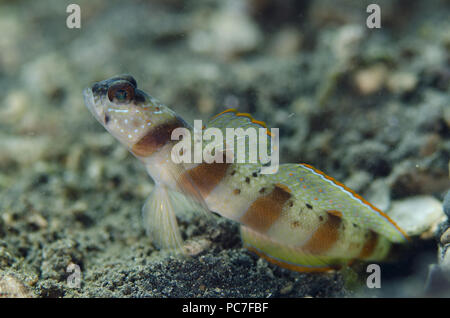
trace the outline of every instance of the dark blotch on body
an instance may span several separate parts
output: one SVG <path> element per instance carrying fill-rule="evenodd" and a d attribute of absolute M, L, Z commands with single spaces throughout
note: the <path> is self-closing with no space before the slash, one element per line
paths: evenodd
<path fill-rule="evenodd" d="M 176 116 L 172 121 L 158 125 L 152 129 L 135 144 L 132 149 L 133 153 L 139 156 L 149 156 L 154 152 L 158 150 L 168 142 L 171 141 L 171 135 L 173 130 L 179 127 L 185 127 L 184 121 L 179 120 Z"/>

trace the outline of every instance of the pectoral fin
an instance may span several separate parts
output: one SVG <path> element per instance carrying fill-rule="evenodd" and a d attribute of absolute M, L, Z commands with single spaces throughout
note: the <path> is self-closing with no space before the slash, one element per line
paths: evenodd
<path fill-rule="evenodd" d="M 144 221 L 144 225 L 148 234 L 152 239 L 155 246 L 160 249 L 167 249 L 171 252 L 178 254 L 185 254 L 183 243 L 176 217 L 176 209 L 180 209 L 180 202 L 175 202 L 174 196 L 170 194 L 170 190 L 164 186 L 158 185 L 154 185 L 156 186 L 144 205 L 142 210 Z"/>

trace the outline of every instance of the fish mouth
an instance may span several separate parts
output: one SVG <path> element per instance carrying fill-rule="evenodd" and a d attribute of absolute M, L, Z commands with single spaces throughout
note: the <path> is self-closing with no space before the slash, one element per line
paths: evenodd
<path fill-rule="evenodd" d="M 85 88 L 83 91 L 83 95 L 85 104 L 86 106 L 92 114 L 97 120 L 101 122 L 98 112 L 96 110 L 96 102 L 95 104 L 93 93 L 91 88 Z"/>

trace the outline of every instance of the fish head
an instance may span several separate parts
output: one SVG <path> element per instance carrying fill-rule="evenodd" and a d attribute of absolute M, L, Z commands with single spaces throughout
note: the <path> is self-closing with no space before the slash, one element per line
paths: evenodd
<path fill-rule="evenodd" d="M 154 98 L 138 88 L 136 80 L 131 75 L 120 75 L 95 83 L 90 87 L 86 88 L 83 92 L 85 104 L 93 115 L 113 136 L 130 149 L 153 129 L 168 121 L 176 115 L 167 107 Z"/>

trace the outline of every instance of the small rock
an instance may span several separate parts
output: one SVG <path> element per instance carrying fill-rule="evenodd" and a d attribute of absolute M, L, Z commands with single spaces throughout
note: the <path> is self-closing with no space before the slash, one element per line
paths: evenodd
<path fill-rule="evenodd" d="M 443 209 L 446 215 L 450 218 L 450 190 L 449 190 L 446 195 L 444 199 L 443 205 Z"/>
<path fill-rule="evenodd" d="M 370 183 L 372 179 L 372 176 L 367 172 L 363 170 L 360 170 L 356 172 L 351 174 L 350 177 L 345 180 L 344 184 L 348 186 L 351 189 L 355 190 L 356 192 L 360 192 L 367 187 Z"/>
<path fill-rule="evenodd" d="M 15 262 L 16 256 L 10 251 L 5 247 L 0 245 L 0 268 L 5 268 L 9 267 Z"/>
<path fill-rule="evenodd" d="M 293 285 L 290 281 L 288 284 L 280 289 L 280 294 L 283 295 L 289 294 L 292 290 L 293 289 Z"/>
<path fill-rule="evenodd" d="M 386 181 L 380 179 L 371 183 L 367 193 L 367 197 L 368 201 L 374 205 L 379 209 L 386 212 L 389 208 L 391 203 L 390 191 Z"/>
<path fill-rule="evenodd" d="M 211 246 L 211 241 L 207 239 L 203 238 L 198 238 L 200 239 L 186 241 L 184 247 L 185 251 L 191 256 L 194 256 L 199 254 Z"/>
<path fill-rule="evenodd" d="M 448 228 L 442 235 L 440 239 L 440 241 L 443 245 L 448 244 L 450 243 L 450 228 Z"/>
<path fill-rule="evenodd" d="M 33 295 L 29 289 L 24 283 L 13 276 L 8 274 L 3 274 L 5 275 L 0 275 L 0 298 L 33 298 Z"/>
<path fill-rule="evenodd" d="M 419 235 L 429 230 L 433 231 L 433 230 L 445 217 L 440 201 L 431 196 L 415 196 L 402 200 L 394 201 L 388 213 L 389 216 L 396 221 L 399 226 L 409 235 L 412 236 Z"/>
<path fill-rule="evenodd" d="M 7 95 L 4 104 L 4 106 L 0 112 L 0 122 L 7 124 L 15 123 L 23 118 L 25 115 L 31 102 L 29 96 L 23 91 L 14 91 Z"/>
<path fill-rule="evenodd" d="M 98 182 L 100 181 L 104 173 L 105 168 L 104 161 L 96 159 L 91 161 L 87 169 L 87 173 L 90 179 L 95 181 Z"/>
<path fill-rule="evenodd" d="M 337 30 L 337 34 L 333 42 L 332 47 L 333 50 L 338 59 L 343 62 L 349 61 L 351 58 L 357 54 L 359 46 L 360 46 L 365 34 L 365 29 L 361 25 L 355 24 L 350 24 L 343 26 Z"/>
<path fill-rule="evenodd" d="M 417 85 L 418 81 L 418 79 L 416 75 L 411 73 L 405 72 L 396 72 L 390 76 L 387 82 L 387 86 L 390 91 L 394 93 L 403 93 L 412 91 Z"/>
<path fill-rule="evenodd" d="M 68 209 L 69 213 L 77 214 L 86 212 L 88 208 L 88 204 L 84 201 L 77 201 Z"/>
<path fill-rule="evenodd" d="M 210 22 L 206 25 L 205 30 L 198 30 L 192 33 L 189 40 L 189 45 L 193 51 L 212 54 L 227 59 L 231 59 L 238 55 L 253 51 L 262 43 L 263 36 L 257 25 L 246 13 L 245 6 L 240 2 L 233 1 L 228 3 L 223 9 L 210 18 Z"/>
<path fill-rule="evenodd" d="M 302 34 L 294 28 L 286 28 L 279 32 L 275 37 L 273 45 L 272 50 L 274 54 L 280 57 L 287 57 L 295 55 L 300 49 L 302 44 L 303 38 Z"/>
<path fill-rule="evenodd" d="M 366 69 L 363 69 L 357 72 L 354 77 L 355 84 L 359 91 L 363 95 L 367 95 L 372 94 L 380 90 L 383 86 L 385 82 L 387 75 L 387 70 L 385 66 L 381 64 L 377 64 Z"/>
<path fill-rule="evenodd" d="M 28 222 L 34 226 L 38 229 L 43 229 L 47 227 L 48 225 L 48 223 L 46 219 L 40 214 L 36 212 L 33 213 L 27 217 Z"/>
<path fill-rule="evenodd" d="M 3 149 L 0 153 L 0 160 L 1 164 L 5 164 L 15 162 L 24 165 L 35 163 L 40 160 L 46 157 L 51 150 L 52 145 L 50 137 L 45 136 L 23 137 L 9 136 L 0 136 L 0 149 Z"/>
<path fill-rule="evenodd" d="M 406 160 L 396 165 L 389 177 L 391 185 L 392 183 L 391 190 L 393 197 L 408 197 L 414 195 L 418 195 L 431 194 L 442 191 L 444 189 L 448 188 L 450 184 L 450 180 L 444 171 L 438 171 L 434 172 L 430 168 L 415 164 L 415 163 L 409 160 Z"/>
<path fill-rule="evenodd" d="M 203 114 L 208 114 L 212 112 L 213 112 L 215 104 L 214 104 L 214 99 L 208 96 L 201 96 L 198 101 L 198 110 Z"/>

